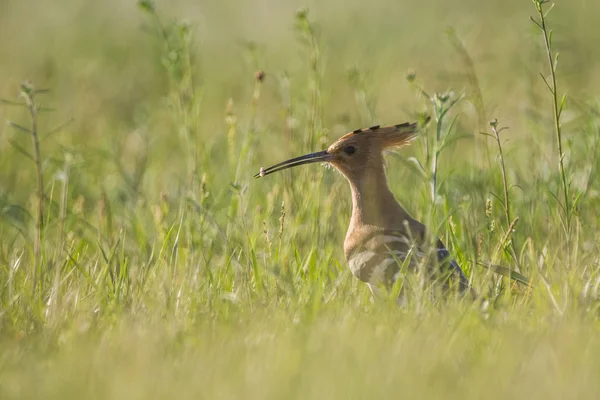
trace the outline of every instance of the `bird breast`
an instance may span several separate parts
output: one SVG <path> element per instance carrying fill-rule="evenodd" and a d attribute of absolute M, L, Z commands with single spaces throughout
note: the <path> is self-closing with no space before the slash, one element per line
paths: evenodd
<path fill-rule="evenodd" d="M 394 283 L 398 279 L 400 272 L 400 268 L 407 259 L 410 265 L 415 263 L 409 258 L 414 251 L 414 247 L 406 236 L 395 232 L 386 232 L 382 231 L 366 235 L 347 246 L 346 258 L 351 272 L 362 281 L 374 285 L 378 285 L 383 284 L 387 286 Z M 353 238 L 349 238 L 351 242 Z"/>

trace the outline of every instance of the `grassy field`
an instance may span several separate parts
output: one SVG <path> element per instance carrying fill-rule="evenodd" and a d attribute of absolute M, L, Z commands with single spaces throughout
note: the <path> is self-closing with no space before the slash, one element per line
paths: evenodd
<path fill-rule="evenodd" d="M 599 3 L 587 0 L 560 1 L 542 20 L 532 0 L 380 1 L 275 1 L 64 1 L 0 0 L 0 255 L 0 399 L 150 399 L 156 398 L 247 399 L 460 398 L 597 399 L 600 392 L 600 180 L 600 92 Z M 254 181 L 258 168 L 322 148 L 346 132 L 366 126 L 414 121 L 423 113 L 434 118 L 412 147 L 387 155 L 390 187 L 411 214 L 435 229 L 490 306 L 486 312 L 459 298 L 435 304 L 416 292 L 404 309 L 384 300 L 374 301 L 367 287 L 351 276 L 341 250 L 352 206 L 346 181 L 337 172 L 313 164 Z M 522 273 L 530 282 L 524 285 L 489 271 L 490 263 Z"/>

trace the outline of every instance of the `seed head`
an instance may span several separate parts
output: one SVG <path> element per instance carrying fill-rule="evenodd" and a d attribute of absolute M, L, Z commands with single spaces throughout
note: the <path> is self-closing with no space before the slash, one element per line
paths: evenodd
<path fill-rule="evenodd" d="M 262 82 L 265 78 L 265 72 L 263 70 L 259 70 L 255 73 L 255 77 L 257 81 Z"/>

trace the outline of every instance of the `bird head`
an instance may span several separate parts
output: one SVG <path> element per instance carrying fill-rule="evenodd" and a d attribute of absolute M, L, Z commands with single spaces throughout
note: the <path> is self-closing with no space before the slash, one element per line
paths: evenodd
<path fill-rule="evenodd" d="M 281 162 L 266 169 L 262 168 L 254 177 L 258 178 L 282 170 L 301 165 L 318 162 L 327 162 L 337 169 L 350 180 L 359 179 L 363 172 L 373 165 L 382 165 L 382 154 L 384 150 L 403 146 L 409 143 L 415 138 L 418 128 L 417 123 L 405 123 L 385 127 L 375 126 L 368 128 L 356 130 L 345 135 L 338 139 L 325 150 L 308 154 Z"/>

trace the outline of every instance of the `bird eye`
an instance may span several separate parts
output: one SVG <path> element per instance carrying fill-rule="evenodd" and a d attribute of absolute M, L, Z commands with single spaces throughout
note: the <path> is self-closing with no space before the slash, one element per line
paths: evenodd
<path fill-rule="evenodd" d="M 352 155 L 356 152 L 356 148 L 353 146 L 349 145 L 344 148 L 344 152 L 348 155 Z"/>

